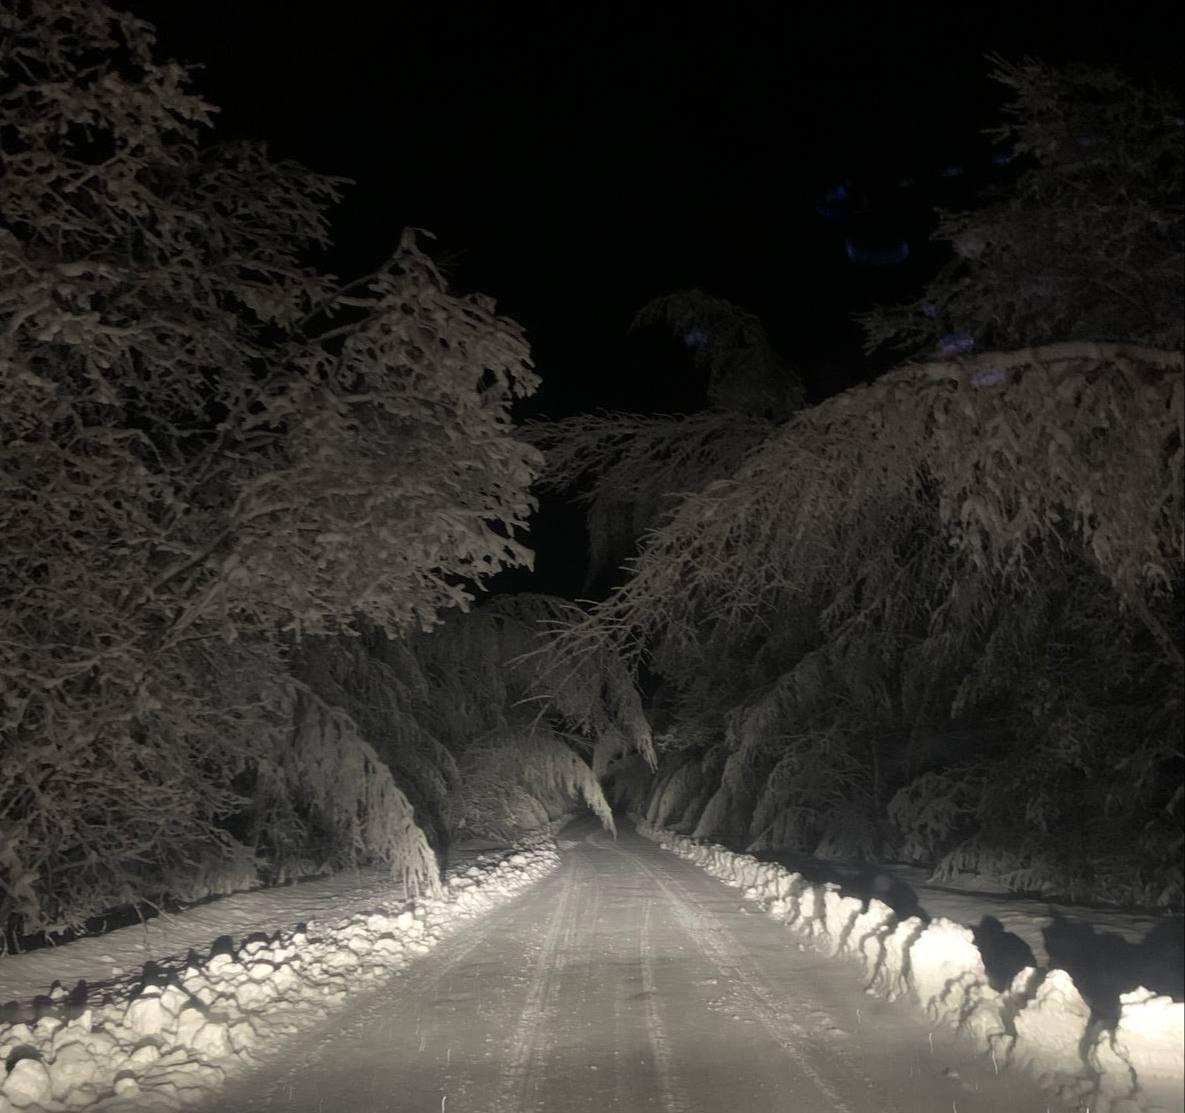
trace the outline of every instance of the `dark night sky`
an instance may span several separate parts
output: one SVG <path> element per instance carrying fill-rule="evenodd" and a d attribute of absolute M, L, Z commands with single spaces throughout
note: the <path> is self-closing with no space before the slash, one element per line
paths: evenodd
<path fill-rule="evenodd" d="M 159 28 L 161 55 L 205 64 L 198 89 L 221 108 L 221 133 L 269 140 L 274 152 L 356 181 L 338 215 L 330 270 L 351 277 L 384 260 L 406 224 L 432 229 L 458 289 L 486 292 L 527 329 L 545 386 L 529 410 L 555 416 L 601 407 L 670 413 L 703 405 L 703 382 L 672 340 L 626 333 L 632 314 L 655 295 L 696 285 L 758 313 L 778 347 L 802 372 L 816 399 L 868 376 L 850 313 L 865 304 L 910 297 L 937 256 L 925 243 L 934 204 L 958 207 L 995 174 L 981 129 L 998 121 L 999 92 L 983 54 L 1113 64 L 1138 81 L 1180 85 L 1181 12 L 1168 16 L 1152 5 L 889 3 L 873 6 L 784 3 L 706 6 L 659 4 L 350 3 L 294 5 L 245 0 L 126 0 Z M 873 245 L 908 236 L 914 256 L 901 268 L 879 272 L 855 266 L 844 256 L 844 230 L 819 219 L 814 207 L 827 187 L 849 178 L 871 203 L 860 232 Z M 967 168 L 960 177 L 941 176 L 951 163 Z"/>

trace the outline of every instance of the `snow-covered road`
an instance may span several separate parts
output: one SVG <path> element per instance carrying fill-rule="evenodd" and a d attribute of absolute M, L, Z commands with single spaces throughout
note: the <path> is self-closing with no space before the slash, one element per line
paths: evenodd
<path fill-rule="evenodd" d="M 463 927 L 383 987 L 353 1000 L 349 1010 L 296 1037 L 258 1073 L 235 1082 L 205 1109 L 210 1113 L 246 1113 L 263 1109 L 316 1113 L 505 1113 L 622 1110 L 830 1113 L 1041 1113 L 1062 1108 L 1024 1075 L 993 1070 L 925 1024 L 916 1006 L 867 997 L 859 970 L 852 963 L 798 948 L 791 933 L 721 883 L 628 830 L 614 840 L 590 825 L 565 831 L 562 866 L 512 902 Z"/>

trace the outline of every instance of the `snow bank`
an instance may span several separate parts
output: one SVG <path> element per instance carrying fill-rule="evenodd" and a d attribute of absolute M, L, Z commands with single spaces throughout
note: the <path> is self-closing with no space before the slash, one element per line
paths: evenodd
<path fill-rule="evenodd" d="M 68 1110 L 175 1109 L 204 1101 L 230 1075 L 251 1066 L 260 1051 L 359 992 L 378 985 L 415 958 L 430 951 L 451 928 L 508 900 L 555 868 L 560 860 L 550 839 L 518 845 L 503 855 L 485 855 L 446 877 L 443 896 L 412 901 L 401 898 L 333 922 L 298 924 L 292 929 L 237 942 L 226 936 L 214 942 L 204 959 L 191 952 L 188 962 L 167 976 L 152 962 L 125 997 L 89 1007 L 57 985 L 47 998 L 37 1000 L 27 1020 L 0 1025 L 0 1060 L 7 1069 L 0 1083 L 0 1113 L 63 1113 Z"/>
<path fill-rule="evenodd" d="M 638 820 L 638 832 L 732 886 L 827 954 L 848 956 L 862 963 L 870 992 L 892 999 L 905 996 L 914 1000 L 934 1022 L 949 1025 L 976 1042 L 1000 1069 L 1009 1066 L 1032 1071 L 1044 1084 L 1067 1095 L 1086 1099 L 1094 1113 L 1130 1113 L 1180 1108 L 1185 1072 L 1185 1005 L 1142 988 L 1122 996 L 1119 1020 L 1112 1029 L 1097 1023 L 1070 976 L 1062 970 L 1023 969 L 1003 993 L 991 988 L 972 930 L 943 917 L 926 924 L 915 916 L 901 922 L 885 903 L 844 897 L 835 883 L 812 884 L 780 865 L 687 838 Z"/>

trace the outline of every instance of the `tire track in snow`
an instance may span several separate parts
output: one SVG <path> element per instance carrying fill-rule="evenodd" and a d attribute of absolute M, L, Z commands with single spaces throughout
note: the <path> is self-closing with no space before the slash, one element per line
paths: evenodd
<path fill-rule="evenodd" d="M 558 988 L 556 959 L 564 944 L 570 939 L 576 918 L 569 913 L 574 887 L 570 869 L 566 876 L 554 911 L 549 919 L 521 1015 L 508 1049 L 508 1061 L 502 1075 L 500 1090 L 494 1108 L 502 1113 L 523 1113 L 530 1108 L 528 1101 L 536 1087 L 534 1077 L 539 1059 L 545 1053 L 549 1035 L 545 1032 L 543 1022 L 553 1006 Z"/>
<path fill-rule="evenodd" d="M 614 1079 L 614 1105 L 621 1110 L 629 1107 L 626 1103 L 628 1096 L 626 1075 L 623 1069 L 623 1049 L 627 1046 L 625 1017 L 625 1006 L 626 984 L 624 978 L 616 978 L 613 983 Z"/>
<path fill-rule="evenodd" d="M 391 973 L 387 986 L 392 999 L 396 1001 L 423 995 L 434 988 L 466 961 L 473 952 L 488 942 L 494 932 L 496 922 L 493 917 L 486 916 L 461 925 L 456 934 L 445 938 L 428 955 L 416 956 L 407 967 Z M 278 1104 L 282 1095 L 287 1094 L 290 1103 L 294 1076 L 334 1052 L 334 1040 L 348 1039 L 374 1023 L 373 1008 L 358 1011 L 343 1021 L 336 1017 L 331 1021 L 333 1040 L 326 1039 L 311 1053 L 299 1059 L 293 1059 L 291 1049 L 285 1048 L 269 1058 L 271 1072 L 277 1076 L 249 1103 L 253 1109 L 260 1103 L 266 1106 Z M 417 1016 L 415 1034 L 419 1037 L 421 1018 Z M 390 1005 L 379 1006 L 385 1011 Z"/>
<path fill-rule="evenodd" d="M 678 889 L 686 892 L 685 887 L 667 873 L 665 877 L 637 855 L 615 846 L 612 851 L 632 860 L 670 900 L 673 914 L 691 940 L 713 963 L 722 977 L 743 987 L 747 994 L 749 1007 L 764 1029 L 787 1053 L 794 1065 L 828 1102 L 831 1113 L 854 1113 L 851 1107 L 803 1055 L 803 1045 L 808 1039 L 806 1031 L 786 1016 L 763 987 L 761 974 L 755 965 L 743 958 L 741 950 L 724 924 L 706 909 L 694 906 Z"/>
<path fill-rule="evenodd" d="M 671 1059 L 668 1037 L 658 1006 L 658 996 L 654 980 L 653 955 L 650 932 L 651 898 L 647 897 L 639 935 L 639 947 L 642 990 L 646 1004 L 647 1038 L 652 1051 L 652 1057 L 658 1082 L 662 1107 L 667 1113 L 685 1113 L 690 1107 L 683 1089 L 676 1078 Z"/>

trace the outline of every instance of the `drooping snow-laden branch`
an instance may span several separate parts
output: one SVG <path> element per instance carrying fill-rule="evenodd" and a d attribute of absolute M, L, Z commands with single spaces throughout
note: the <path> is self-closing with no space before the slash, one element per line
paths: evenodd
<path fill-rule="evenodd" d="M 732 475 L 685 496 L 665 524 L 646 539 L 629 581 L 570 636 L 579 639 L 595 635 L 624 640 L 639 651 L 659 638 L 695 644 L 701 624 L 743 624 L 795 596 L 829 595 L 863 558 L 876 555 L 883 515 L 914 515 L 932 503 L 935 527 L 977 567 L 1022 576 L 1036 545 L 1082 544 L 1115 594 L 1116 604 L 1138 608 L 1147 597 L 1170 589 L 1182 567 L 1182 354 L 1133 346 L 1074 342 L 962 360 L 906 365 L 867 386 L 857 387 L 794 416 L 749 455 Z M 1157 636 L 1167 653 L 1173 640 Z"/>
<path fill-rule="evenodd" d="M 357 758 L 359 809 L 375 808 L 350 836 L 318 796 L 298 783 L 313 767 L 284 765 L 293 737 L 283 649 L 311 633 L 350 629 L 360 616 L 393 634 L 433 626 L 442 610 L 465 606 L 498 569 L 531 561 L 522 540 L 539 453 L 512 435 L 509 405 L 537 385 L 523 331 L 483 297 L 451 295 L 410 232 L 378 273 L 345 286 L 308 262 L 329 237 L 329 212 L 344 182 L 270 156 L 263 144 L 209 142 L 212 108 L 191 92 L 184 67 L 154 62 L 152 28 L 101 3 L 33 1 L 0 9 L 0 398 L 0 714 L 5 777 L 0 785 L 0 835 L 6 874 L 0 929 L 72 921 L 118 902 L 176 895 L 194 861 L 211 877 L 281 869 L 286 851 L 317 865 L 369 854 L 391 861 L 403 816 L 355 730 L 321 731 L 322 743 Z M 99 854 L 104 832 L 128 853 Z M 158 802 L 172 817 L 156 834 Z"/>
<path fill-rule="evenodd" d="M 653 768 L 655 758 L 649 728 L 630 672 L 621 660 L 609 654 L 584 662 L 578 673 L 559 668 L 548 647 L 555 628 L 580 614 L 577 606 L 550 596 L 523 594 L 493 598 L 466 614 L 452 613 L 435 630 L 393 641 L 371 627 L 355 638 L 310 638 L 290 657 L 294 673 L 326 702 L 349 713 L 416 804 L 417 819 L 445 843 L 462 831 L 501 838 L 552 821 L 585 804 L 612 830 L 614 821 L 597 779 L 616 762 L 636 755 Z"/>
<path fill-rule="evenodd" d="M 678 497 L 701 486 L 706 481 L 733 473 L 748 451 L 760 444 L 774 427 L 769 420 L 732 411 L 714 409 L 695 414 L 650 416 L 616 413 L 577 416 L 562 421 L 528 423 L 523 434 L 543 451 L 545 462 L 538 483 L 543 490 L 574 492 L 586 507 L 590 546 L 586 584 L 590 584 L 632 552 L 638 539 L 672 510 Z"/>
<path fill-rule="evenodd" d="M 1181 667 L 1183 363 L 1180 351 L 1078 341 L 905 366 L 792 417 L 746 454 L 735 470 L 683 496 L 644 539 L 625 584 L 561 634 L 554 653 L 577 668 L 581 658 L 617 648 L 661 679 L 654 710 L 660 759 L 656 778 L 633 806 L 697 835 L 876 861 L 892 855 L 935 868 L 941 878 L 972 869 L 1016 889 L 1177 908 L 1185 897 L 1180 868 Z"/>

